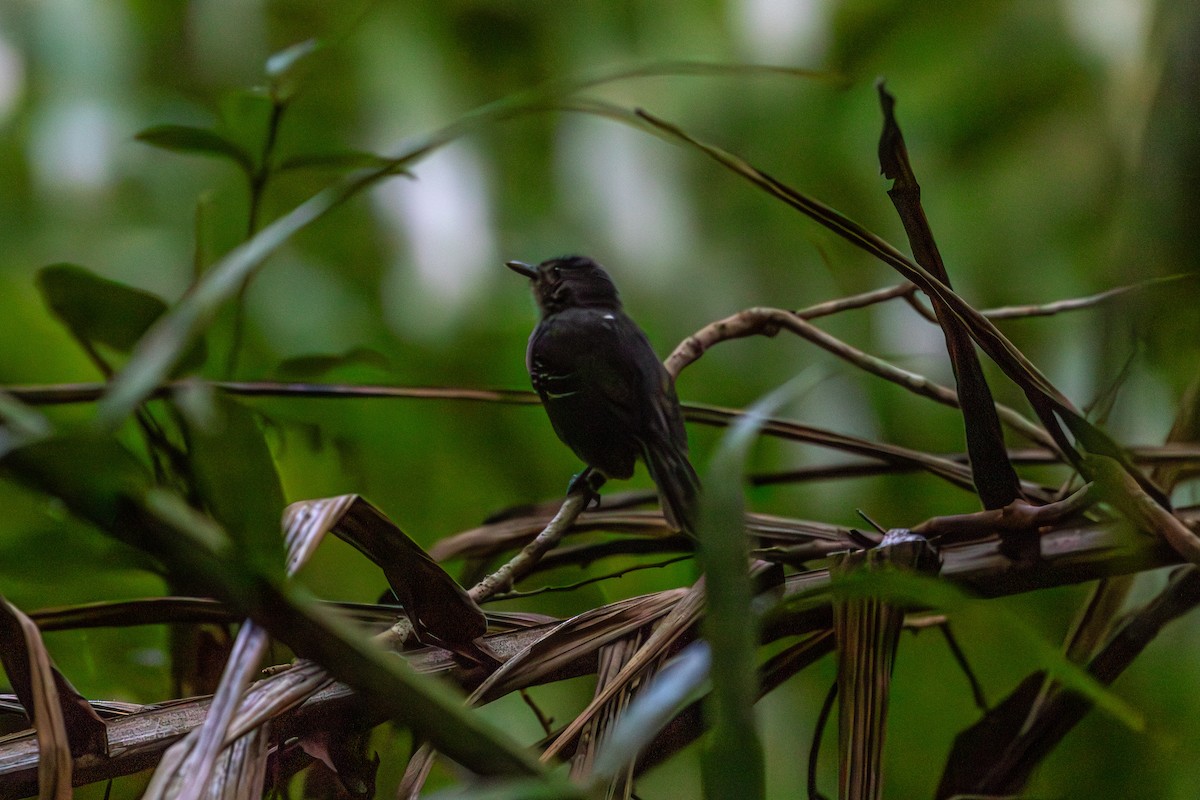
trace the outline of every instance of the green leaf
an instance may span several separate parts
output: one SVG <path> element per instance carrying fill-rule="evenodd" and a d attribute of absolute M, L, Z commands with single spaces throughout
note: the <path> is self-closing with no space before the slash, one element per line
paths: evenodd
<path fill-rule="evenodd" d="M 744 479 L 746 455 L 764 425 L 778 408 L 815 384 L 814 373 L 806 371 L 751 406 L 723 438 L 705 476 L 699 516 L 700 559 L 706 578 L 707 612 L 704 629 L 712 650 L 712 693 L 706 705 L 712 726 L 702 763 L 706 798 L 761 798 L 765 796 L 763 753 L 754 720 L 753 708 L 757 698 L 758 679 L 755 653 L 758 643 L 757 626 L 746 622 L 753 619 L 753 589 L 748 570 L 748 552 L 744 528 Z"/>
<path fill-rule="evenodd" d="M 0 467 L 8 476 L 29 487 L 60 499 L 74 512 L 128 543 L 138 546 L 139 542 L 130 538 L 131 532 L 116 528 L 122 497 L 143 492 L 150 486 L 150 477 L 143 465 L 127 450 L 110 437 L 90 433 L 42 438 L 12 449 L 0 459 Z"/>
<path fill-rule="evenodd" d="M 277 102 L 266 86 L 257 86 L 249 88 L 236 88 L 222 93 L 218 100 L 218 112 L 223 130 L 228 131 L 228 136 L 235 137 L 240 141 L 262 143 L 267 134 L 269 121 Z"/>
<path fill-rule="evenodd" d="M 167 304 L 157 296 L 131 286 L 101 277 L 83 267 L 68 263 L 59 263 L 42 268 L 37 275 L 36 281 L 45 303 L 58 319 L 82 342 L 105 345 L 122 352 L 129 352 L 144 333 L 167 309 Z"/>
<path fill-rule="evenodd" d="M 333 187 L 324 190 L 264 228 L 215 264 L 180 302 L 158 320 L 138 343 L 129 362 L 114 378 L 108 390 L 98 403 L 97 411 L 101 424 L 113 428 L 121 424 L 133 411 L 178 365 L 188 347 L 210 323 L 220 306 L 237 295 L 242 285 L 262 266 L 263 262 L 298 231 L 340 205 L 363 189 L 393 174 L 391 166 L 362 175 L 346 178 Z"/>
<path fill-rule="evenodd" d="M 136 586 L 154 586 L 163 568 L 143 552 L 121 542 L 89 525 L 59 514 L 48 514 L 46 520 L 23 526 L 0 541 L 0 563 L 4 563 L 4 578 L 8 585 L 45 585 L 50 592 L 59 581 L 84 582 L 89 592 L 103 591 L 102 587 L 121 587 L 131 594 L 137 592 Z M 53 566 L 48 570 L 47 551 L 53 552 Z"/>
<path fill-rule="evenodd" d="M 212 398 L 215 413 L 208 424 L 201 424 L 185 415 L 180 415 L 187 435 L 189 464 L 198 494 L 205 508 L 229 533 L 239 551 L 239 556 L 256 565 L 265 573 L 277 577 L 282 576 L 284 556 L 280 521 L 285 503 L 283 491 L 274 460 L 262 432 L 253 415 L 246 407 L 224 394 L 216 393 Z"/>
<path fill-rule="evenodd" d="M 101 277 L 81 266 L 68 263 L 59 263 L 42 268 L 37 275 L 37 285 L 47 306 L 85 348 L 101 344 L 123 353 L 129 353 L 141 337 L 168 308 L 166 302 L 151 293 L 122 283 Z M 173 375 L 198 368 L 207 357 L 203 340 L 198 340 L 181 359 Z"/>
<path fill-rule="evenodd" d="M 255 169 L 252 157 L 244 148 L 213 130 L 191 126 L 167 124 L 150 127 L 134 135 L 136 140 L 152 146 L 171 151 L 230 159 L 246 173 L 251 174 Z"/>

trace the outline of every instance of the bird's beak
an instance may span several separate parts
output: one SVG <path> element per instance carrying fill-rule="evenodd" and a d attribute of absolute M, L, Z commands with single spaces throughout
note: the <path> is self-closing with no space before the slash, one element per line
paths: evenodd
<path fill-rule="evenodd" d="M 512 270 L 532 280 L 537 277 L 538 273 L 537 268 L 524 262 L 518 261 L 507 261 L 506 266 Z"/>

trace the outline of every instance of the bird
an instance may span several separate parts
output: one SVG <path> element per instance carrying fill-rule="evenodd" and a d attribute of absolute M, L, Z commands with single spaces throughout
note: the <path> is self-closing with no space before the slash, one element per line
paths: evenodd
<path fill-rule="evenodd" d="M 673 379 L 656 355 L 644 331 L 624 312 L 617 288 L 604 268 L 591 258 L 575 255 L 549 259 L 535 266 L 519 261 L 508 261 L 505 266 L 528 278 L 542 317 L 530 335 L 525 365 L 557 436 L 600 478 L 598 482 L 586 470 L 574 478 L 568 492 L 576 489 L 578 479 L 585 478 L 592 493 L 606 478 L 627 479 L 633 475 L 636 461 L 641 458 L 655 482 L 666 522 L 694 539 L 700 481 L 689 460 L 687 434 Z"/>

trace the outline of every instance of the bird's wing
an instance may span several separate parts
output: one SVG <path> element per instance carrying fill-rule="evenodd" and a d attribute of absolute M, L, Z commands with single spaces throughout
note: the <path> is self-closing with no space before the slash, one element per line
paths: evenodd
<path fill-rule="evenodd" d="M 647 353 L 656 365 L 657 359 L 644 335 L 630 319 L 621 313 L 587 309 L 576 309 L 559 313 L 540 324 L 531 338 L 528 356 L 528 366 L 534 387 L 545 400 L 554 400 L 583 394 L 604 405 L 632 428 L 640 428 L 640 420 L 644 410 L 638 399 L 645 396 L 645 361 Z"/>

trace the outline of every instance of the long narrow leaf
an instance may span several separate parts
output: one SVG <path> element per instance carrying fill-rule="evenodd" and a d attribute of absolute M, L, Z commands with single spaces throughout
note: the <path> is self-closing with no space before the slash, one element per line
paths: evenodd
<path fill-rule="evenodd" d="M 342 181 L 338 186 L 324 190 L 266 227 L 213 266 L 178 304 L 156 322 L 135 347 L 130 361 L 114 378 L 108 391 L 98 404 L 97 413 L 100 424 L 107 429 L 115 429 L 145 400 L 172 371 L 189 345 L 206 326 L 221 305 L 235 296 L 244 282 L 258 270 L 266 259 L 301 229 L 320 218 L 360 191 L 392 175 L 394 169 L 387 167 Z"/>
<path fill-rule="evenodd" d="M 135 135 L 135 139 L 148 145 L 176 152 L 228 159 L 249 175 L 254 169 L 253 159 L 245 148 L 213 130 L 191 126 L 172 124 L 164 124 L 145 129 Z"/>
<path fill-rule="evenodd" d="M 813 374 L 804 373 L 757 402 L 733 425 L 720 444 L 705 478 L 699 513 L 700 561 L 706 575 L 707 595 L 706 637 L 712 649 L 712 694 L 707 706 L 711 711 L 711 731 L 703 764 L 704 789 L 707 798 L 761 798 L 765 796 L 762 747 L 753 717 L 758 685 L 755 651 L 758 643 L 758 627 L 748 622 L 755 618 L 752 607 L 753 589 L 748 571 L 748 547 L 743 533 L 745 464 L 750 448 L 775 411 L 814 384 Z"/>
<path fill-rule="evenodd" d="M 295 504 L 288 509 L 289 516 L 309 515 L 319 517 L 320 524 L 362 552 L 381 568 L 422 642 L 443 647 L 471 657 L 476 651 L 471 643 L 486 632 L 487 624 L 483 612 L 455 580 L 415 542 L 380 511 L 359 496 L 348 496 L 311 503 Z"/>
<path fill-rule="evenodd" d="M 950 360 L 956 378 L 958 398 L 964 421 L 967 448 L 977 491 L 985 509 L 1003 508 L 1021 496 L 1019 480 L 1008 458 L 997 409 L 966 326 L 940 299 L 932 297 L 933 307 L 943 331 Z M 920 200 L 921 189 L 910 164 L 902 133 L 894 115 L 895 98 L 885 90 L 882 80 L 877 86 L 884 117 L 884 126 L 879 145 L 879 158 L 883 174 L 894 181 L 888 193 L 903 223 L 916 262 L 949 287 L 951 283 Z"/>
<path fill-rule="evenodd" d="M 834 599 L 833 607 L 838 656 L 837 687 L 840 797 L 864 800 L 882 797 L 883 753 L 894 663 L 906 608 L 874 596 Z M 905 530 L 888 531 L 878 548 L 854 551 L 836 556 L 830 571 L 834 578 L 847 575 L 872 575 L 881 570 L 895 569 L 934 574 L 940 565 L 936 554 L 924 538 Z"/>

